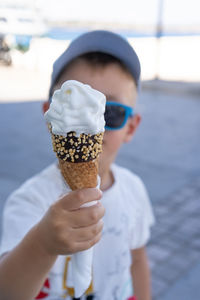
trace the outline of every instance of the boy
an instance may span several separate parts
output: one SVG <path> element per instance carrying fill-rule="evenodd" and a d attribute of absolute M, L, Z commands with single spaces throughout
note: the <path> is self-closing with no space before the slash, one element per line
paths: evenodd
<path fill-rule="evenodd" d="M 87 249 L 94 245 L 93 281 L 86 294 L 80 299 L 121 300 L 133 299 L 132 284 L 134 288 L 134 293 L 138 300 L 151 300 L 150 279 L 147 258 L 145 252 L 145 245 L 150 235 L 149 231 L 154 219 L 148 197 L 141 181 L 138 177 L 127 170 L 113 164 L 118 151 L 122 144 L 130 141 L 140 122 L 140 116 L 134 113 L 134 109 L 140 77 L 140 64 L 136 54 L 130 45 L 120 36 L 108 31 L 93 31 L 85 34 L 76 39 L 54 64 L 49 97 L 50 102 L 54 90 L 60 87 L 65 80 L 76 80 L 88 84 L 106 95 L 107 101 L 105 117 L 106 121 L 106 130 L 104 135 L 103 150 L 99 160 L 102 193 L 96 189 L 84 189 L 62 196 L 63 179 L 56 164 L 52 165 L 28 181 L 9 198 L 4 211 L 3 236 L 0 250 L 2 255 L 0 262 L 0 300 L 63 299 L 73 299 L 73 291 L 67 279 L 70 260 L 69 254 Z M 101 199 L 98 205 L 87 208 L 79 209 L 83 203 Z M 49 108 L 49 102 L 44 104 L 44 112 Z M 106 212 L 103 219 L 104 227 L 102 220 L 104 213 L 104 206 Z"/>

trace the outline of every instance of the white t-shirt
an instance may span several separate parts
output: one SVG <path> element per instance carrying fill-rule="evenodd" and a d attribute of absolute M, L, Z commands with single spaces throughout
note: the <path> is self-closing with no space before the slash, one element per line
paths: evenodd
<path fill-rule="evenodd" d="M 113 164 L 112 169 L 115 181 L 112 187 L 103 193 L 102 202 L 106 210 L 104 218 L 104 227 L 102 237 L 99 243 L 94 246 L 93 271 L 93 282 L 87 294 L 93 294 L 95 300 L 127 300 L 133 293 L 130 272 L 131 259 L 130 250 L 140 248 L 146 244 L 150 236 L 150 228 L 154 221 L 151 205 L 145 188 L 140 178 L 128 170 Z M 6 203 L 3 215 L 3 223 L 2 238 L 0 246 L 0 255 L 12 249 L 20 242 L 25 235 L 43 216 L 48 209 L 63 193 L 64 182 L 60 172 L 56 164 L 53 164 L 37 175 L 27 181 L 9 197 Z M 67 299 L 74 299 L 67 295 L 72 293 L 69 284 L 68 271 L 70 268 L 70 256 L 59 256 L 50 272 L 40 295 L 41 299 L 52 300 Z M 86 295 L 80 299 L 87 299 Z"/>

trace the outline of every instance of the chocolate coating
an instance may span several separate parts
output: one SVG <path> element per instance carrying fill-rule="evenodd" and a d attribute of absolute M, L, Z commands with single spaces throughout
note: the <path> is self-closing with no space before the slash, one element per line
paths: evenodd
<path fill-rule="evenodd" d="M 80 137 L 76 136 L 75 132 L 69 132 L 66 136 L 56 135 L 52 134 L 52 138 L 53 148 L 56 153 L 57 157 L 64 161 L 75 162 L 85 162 L 90 161 L 96 158 L 102 150 L 103 133 L 98 134 L 94 135 L 81 134 Z"/>

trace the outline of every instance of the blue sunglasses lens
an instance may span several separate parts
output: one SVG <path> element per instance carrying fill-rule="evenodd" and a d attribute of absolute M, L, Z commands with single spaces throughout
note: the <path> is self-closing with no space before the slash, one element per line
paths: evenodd
<path fill-rule="evenodd" d="M 105 114 L 104 114 L 106 125 L 107 128 L 116 129 L 121 128 L 126 119 L 126 111 L 125 107 L 117 105 L 106 105 Z"/>

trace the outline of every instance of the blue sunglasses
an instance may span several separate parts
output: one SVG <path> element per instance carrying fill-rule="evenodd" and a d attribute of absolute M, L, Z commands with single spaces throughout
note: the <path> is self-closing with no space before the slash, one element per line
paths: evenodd
<path fill-rule="evenodd" d="M 111 101 L 107 101 L 106 103 L 105 114 L 104 113 L 105 120 L 106 126 L 105 124 L 105 129 L 108 130 L 118 130 L 124 127 L 129 117 L 135 116 L 134 115 L 134 113 L 133 108 L 120 103 Z"/>

